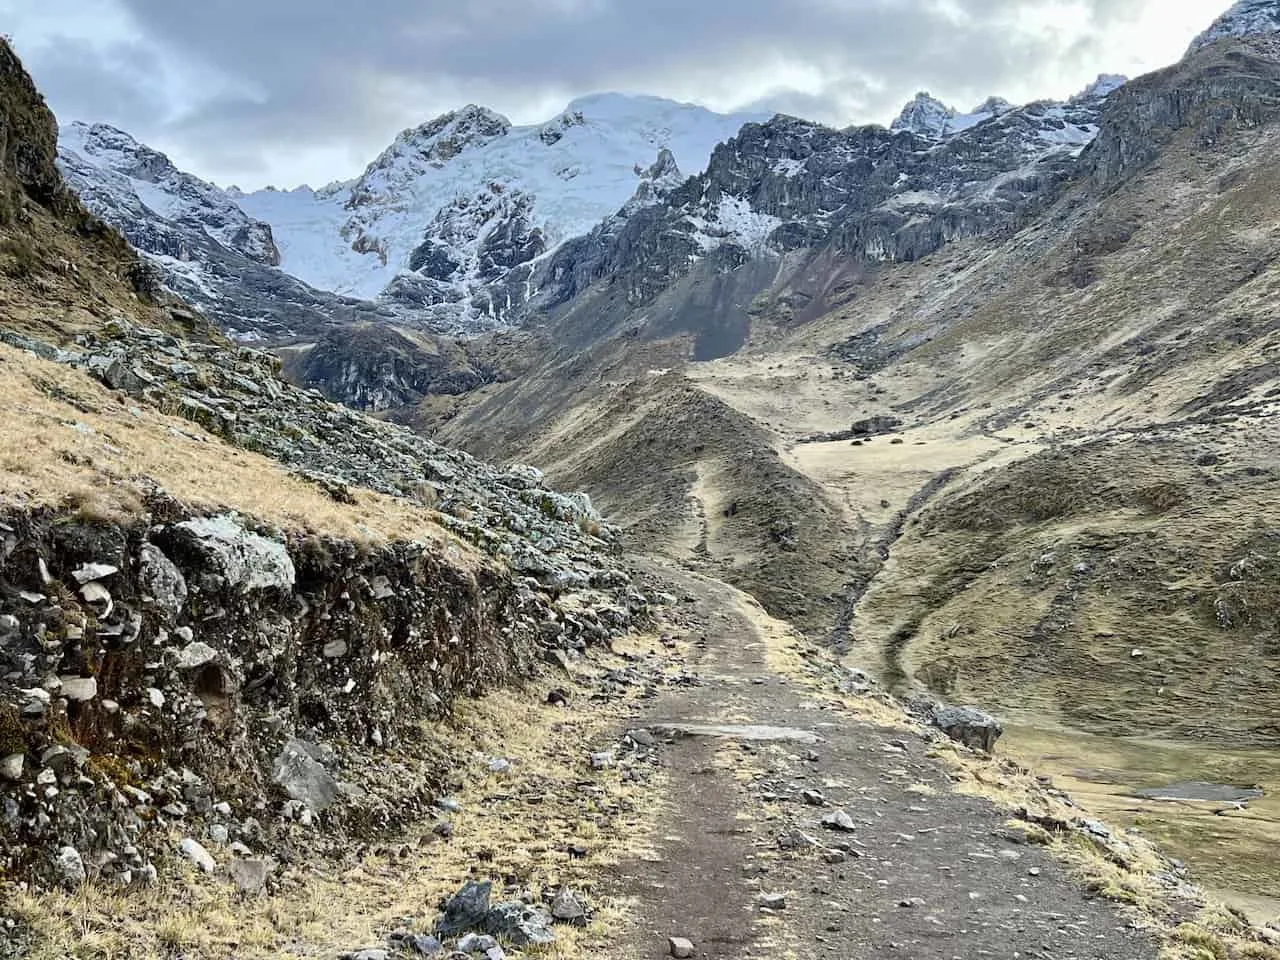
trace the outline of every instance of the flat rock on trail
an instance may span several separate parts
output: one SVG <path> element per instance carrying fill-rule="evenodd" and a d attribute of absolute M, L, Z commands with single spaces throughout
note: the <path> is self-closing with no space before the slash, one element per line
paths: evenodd
<path fill-rule="evenodd" d="M 667 567 L 660 574 L 688 599 L 683 613 L 692 647 L 688 666 L 699 673 L 703 686 L 666 690 L 637 721 L 662 737 L 661 756 L 669 787 L 652 858 L 621 864 L 613 881 L 620 895 L 635 899 L 638 921 L 620 945 L 619 958 L 665 957 L 670 936 L 689 939 L 700 958 L 778 957 L 931 960 L 1026 957 L 1044 960 L 1135 960 L 1158 957 L 1158 946 L 1109 902 L 1089 898 L 1045 849 L 1010 840 L 1006 817 L 989 802 L 953 793 L 941 762 L 927 757 L 928 742 L 915 733 L 873 725 L 807 697 L 804 687 L 769 668 L 770 629 L 783 629 L 730 586 Z M 821 821 L 840 810 L 848 814 L 853 830 L 825 829 Z"/>

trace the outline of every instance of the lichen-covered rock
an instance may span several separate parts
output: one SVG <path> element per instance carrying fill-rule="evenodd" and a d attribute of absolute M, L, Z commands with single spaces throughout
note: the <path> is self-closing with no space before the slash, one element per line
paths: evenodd
<path fill-rule="evenodd" d="M 170 539 L 200 556 L 214 576 L 221 577 L 229 587 L 241 592 L 260 590 L 286 590 L 294 585 L 296 574 L 292 560 L 283 544 L 248 531 L 234 518 L 226 516 L 196 518 L 176 524 L 170 531 Z"/>
<path fill-rule="evenodd" d="M 438 935 L 448 935 L 460 933 L 480 927 L 484 924 L 490 910 L 492 883 L 488 881 L 470 881 L 445 903 L 442 912 L 435 925 L 434 932 Z"/>
<path fill-rule="evenodd" d="M 139 550 L 139 581 L 144 593 L 144 602 L 148 599 L 171 618 L 180 613 L 188 595 L 188 590 L 185 578 L 181 572 L 157 546 L 146 542 Z"/>

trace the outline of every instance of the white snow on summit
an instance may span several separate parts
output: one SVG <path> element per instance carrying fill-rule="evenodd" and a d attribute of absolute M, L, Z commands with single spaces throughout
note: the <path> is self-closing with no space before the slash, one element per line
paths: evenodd
<path fill-rule="evenodd" d="M 998 97 L 991 97 L 967 113 L 961 113 L 933 97 L 927 92 L 921 91 L 903 110 L 890 126 L 893 131 L 908 131 L 928 139 L 942 140 L 1008 112 L 1013 107 L 1008 101 Z"/>
<path fill-rule="evenodd" d="M 693 105 L 651 97 L 599 94 L 573 101 L 550 123 L 516 127 L 494 112 L 471 106 L 405 132 L 357 179 L 320 190 L 260 191 L 237 197 L 246 213 L 270 223 L 282 255 L 282 268 L 315 287 L 365 299 L 375 299 L 409 271 L 410 255 L 428 243 L 458 269 L 450 277 L 454 289 L 436 293 L 454 301 L 464 312 L 484 267 L 477 259 L 487 236 L 519 216 L 538 232 L 548 253 L 570 238 L 585 234 L 631 199 L 661 150 L 669 150 L 680 170 L 692 175 L 704 169 L 715 145 L 734 136 L 744 123 L 768 119 L 764 114 L 721 115 Z"/>
<path fill-rule="evenodd" d="M 1196 51 L 1218 40 L 1230 37 L 1273 34 L 1280 31 L 1280 0 L 1240 0 L 1213 22 L 1210 27 L 1192 42 L 1188 53 Z"/>
<path fill-rule="evenodd" d="M 194 225 L 216 241 L 263 264 L 274 265 L 280 261 L 269 226 L 247 215 L 224 190 L 178 169 L 168 157 L 135 140 L 128 134 L 109 125 L 75 123 L 60 126 L 58 135 L 59 163 L 94 211 L 104 217 L 111 206 L 127 209 L 137 222 L 146 219 L 145 209 L 165 220 Z"/>

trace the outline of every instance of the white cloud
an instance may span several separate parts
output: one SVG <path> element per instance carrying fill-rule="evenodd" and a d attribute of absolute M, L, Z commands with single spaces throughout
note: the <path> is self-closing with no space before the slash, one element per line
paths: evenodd
<path fill-rule="evenodd" d="M 1172 62 L 1225 5 L 1226 0 L 927 0 L 656 0 L 283 0 L 223 0 L 215 4 L 157 0 L 0 0 L 0 17 L 56 111 L 66 119 L 103 120 L 121 126 L 205 177 L 243 185 L 315 183 L 352 176 L 402 129 L 466 102 L 483 103 L 523 123 L 543 120 L 574 96 L 606 89 L 670 96 L 724 110 L 763 105 L 831 123 L 886 122 L 918 88 L 965 108 L 995 93 L 1017 102 L 1073 94 L 1100 72 L 1139 74 Z"/>

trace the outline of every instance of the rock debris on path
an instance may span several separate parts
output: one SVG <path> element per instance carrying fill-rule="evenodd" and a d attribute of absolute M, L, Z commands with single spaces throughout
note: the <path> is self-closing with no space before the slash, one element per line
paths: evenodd
<path fill-rule="evenodd" d="M 923 737 L 877 727 L 807 699 L 804 691 L 769 673 L 765 638 L 755 619 L 728 587 L 690 575 L 674 574 L 697 602 L 684 608 L 692 643 L 689 666 L 705 680 L 702 686 L 665 691 L 635 723 L 663 736 L 660 755 L 670 783 L 669 813 L 659 828 L 658 857 L 622 865 L 614 878 L 620 892 L 638 902 L 640 919 L 618 956 L 722 958 L 777 956 L 787 949 L 812 960 L 940 960 L 1025 957 L 1058 960 L 1155 960 L 1159 947 L 1111 903 L 1089 898 L 1045 849 L 1013 841 L 1004 815 L 988 802 L 950 792 L 948 778 Z M 785 730 L 808 734 L 801 738 L 760 735 Z"/>

